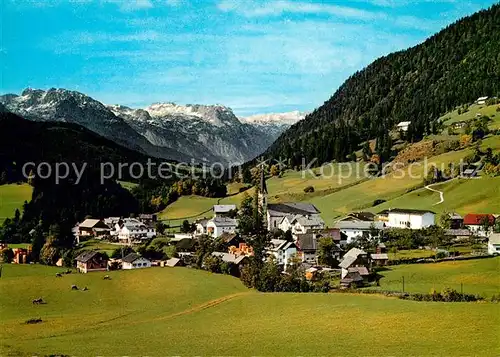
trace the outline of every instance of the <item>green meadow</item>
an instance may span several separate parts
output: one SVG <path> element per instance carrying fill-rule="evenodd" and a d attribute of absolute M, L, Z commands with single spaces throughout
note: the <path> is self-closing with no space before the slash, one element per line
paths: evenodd
<path fill-rule="evenodd" d="M 96 355 L 158 356 L 164 355 L 309 355 L 350 356 L 370 355 L 399 356 L 413 355 L 417 356 L 470 355 L 492 356 L 500 354 L 500 316 L 497 304 L 487 302 L 479 303 L 441 303 L 406 301 L 375 295 L 331 294 L 261 293 L 247 289 L 235 278 L 184 268 L 153 268 L 141 270 L 108 272 L 112 280 L 102 280 L 104 273 L 79 274 L 75 273 L 56 278 L 55 273 L 64 269 L 33 265 L 5 265 L 0 283 L 0 337 L 2 355 L 39 355 L 62 354 L 83 356 Z M 32 305 L 31 300 L 42 296 L 48 304 Z M 88 291 L 71 291 L 71 284 L 88 287 Z M 42 323 L 26 325 L 25 320 L 41 317 Z"/>
<path fill-rule="evenodd" d="M 460 261 L 450 261 L 435 263 L 402 265 L 390 266 L 386 270 L 379 272 L 383 277 L 380 281 L 381 289 L 396 291 L 402 291 L 403 276 L 405 283 L 405 292 L 424 293 L 429 293 L 433 290 L 440 291 L 447 287 L 470 294 L 478 294 L 484 297 L 489 297 L 500 294 L 500 257 L 490 258 Z"/>
<path fill-rule="evenodd" d="M 23 202 L 31 200 L 32 191 L 32 187 L 26 184 L 10 184 L 6 185 L 0 185 L 0 225 L 7 218 L 13 217 L 16 209 L 22 210 Z"/>

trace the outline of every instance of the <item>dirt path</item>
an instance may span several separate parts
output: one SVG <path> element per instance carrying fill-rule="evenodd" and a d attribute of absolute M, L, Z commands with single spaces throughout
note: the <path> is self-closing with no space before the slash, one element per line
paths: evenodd
<path fill-rule="evenodd" d="M 440 201 L 434 204 L 435 205 L 436 205 L 440 204 L 444 202 L 444 196 L 443 192 L 435 189 L 431 188 L 431 186 L 439 184 L 442 184 L 442 182 L 440 182 L 438 183 L 425 186 L 425 189 L 430 190 L 430 191 L 435 192 L 440 194 Z"/>

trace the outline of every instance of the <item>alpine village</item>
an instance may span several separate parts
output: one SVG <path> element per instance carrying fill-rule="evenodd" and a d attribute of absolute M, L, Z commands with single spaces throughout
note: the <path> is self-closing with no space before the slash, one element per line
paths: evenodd
<path fill-rule="evenodd" d="M 463 17 L 415 46 L 382 56 L 363 68 L 354 68 L 330 98 L 308 113 L 283 113 L 277 120 L 236 117 L 231 108 L 220 105 L 185 105 L 159 102 L 143 109 L 105 104 L 77 90 L 28 88 L 17 94 L 5 93 L 0 100 L 0 356 L 158 356 L 162 355 L 407 356 L 496 356 L 500 355 L 500 71 L 500 4 L 492 4 L 471 15 Z M 328 3 L 282 1 L 279 14 L 312 11 L 331 5 L 330 11 L 341 11 Z M 268 14 L 228 1 L 223 14 L 245 11 L 249 23 Z M 101 2 L 129 16 L 139 1 Z M 134 167 L 166 166 L 170 175 L 137 175 Z M 85 46 L 105 41 L 88 35 Z M 55 11 L 56 1 L 38 11 Z M 154 1 L 144 1 L 150 11 L 159 5 Z M 186 2 L 167 5 L 175 12 Z"/>

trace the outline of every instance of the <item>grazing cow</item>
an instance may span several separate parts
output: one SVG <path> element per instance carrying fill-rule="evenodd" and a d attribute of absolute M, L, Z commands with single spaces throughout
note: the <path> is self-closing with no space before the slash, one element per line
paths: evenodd
<path fill-rule="evenodd" d="M 89 288 L 85 287 L 81 290 L 83 291 L 87 291 L 88 289 Z"/>
<path fill-rule="evenodd" d="M 32 300 L 32 304 L 43 304 L 44 302 L 42 298 L 40 296 L 40 298 Z"/>
<path fill-rule="evenodd" d="M 79 290 L 77 286 L 78 285 L 72 285 L 71 288 L 73 290 Z"/>
<path fill-rule="evenodd" d="M 62 277 L 62 274 L 60 273 L 56 273 L 56 277 Z"/>
<path fill-rule="evenodd" d="M 105 280 L 111 280 L 111 277 L 108 275 L 106 275 L 102 278 Z"/>

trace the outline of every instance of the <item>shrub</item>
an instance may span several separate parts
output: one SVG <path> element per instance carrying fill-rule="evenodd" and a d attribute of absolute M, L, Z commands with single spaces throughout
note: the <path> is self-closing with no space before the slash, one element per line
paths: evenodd
<path fill-rule="evenodd" d="M 314 187 L 312 186 L 308 186 L 304 188 L 304 192 L 307 193 L 313 193 L 314 191 Z"/>
<path fill-rule="evenodd" d="M 5 263 L 11 263 L 14 257 L 14 255 L 13 250 L 9 248 L 6 248 L 1 251 L 1 258 L 4 264 Z"/>
<path fill-rule="evenodd" d="M 42 321 L 42 319 L 40 318 L 32 318 L 25 321 L 26 324 L 34 324 L 41 323 Z"/>
<path fill-rule="evenodd" d="M 378 199 L 373 202 L 373 207 L 374 207 L 381 204 L 386 202 L 386 200 L 382 199 Z"/>

